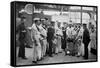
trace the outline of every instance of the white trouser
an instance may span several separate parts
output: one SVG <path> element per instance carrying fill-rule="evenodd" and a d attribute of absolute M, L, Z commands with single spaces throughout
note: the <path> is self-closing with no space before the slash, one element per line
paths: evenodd
<path fill-rule="evenodd" d="M 40 60 L 41 58 L 41 45 L 39 39 L 36 39 L 36 42 L 34 44 L 36 45 L 33 45 L 37 48 L 35 49 L 37 53 L 37 59 Z"/>
<path fill-rule="evenodd" d="M 80 46 L 79 45 L 79 50 L 78 55 L 84 56 L 84 44 L 82 42 Z"/>
<path fill-rule="evenodd" d="M 40 42 L 38 42 L 37 49 L 38 59 L 40 60 L 42 55 L 40 54 L 42 54 L 41 51 L 41 46 Z"/>
<path fill-rule="evenodd" d="M 57 41 L 56 52 L 57 53 L 62 51 L 61 46 L 61 38 L 62 37 L 58 36 Z"/>
<path fill-rule="evenodd" d="M 33 61 L 37 61 L 37 55 L 38 57 L 37 52 L 38 54 L 37 50 L 37 46 L 35 46 L 34 42 L 33 45 Z"/>
<path fill-rule="evenodd" d="M 43 40 L 42 41 L 43 45 L 42 46 L 42 57 L 46 54 L 47 42 L 47 40 L 45 39 Z"/>

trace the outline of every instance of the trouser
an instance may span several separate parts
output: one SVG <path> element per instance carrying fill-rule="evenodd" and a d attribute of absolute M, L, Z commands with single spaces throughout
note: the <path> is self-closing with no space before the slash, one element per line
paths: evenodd
<path fill-rule="evenodd" d="M 58 49 L 58 43 L 55 48 L 55 53 L 56 53 L 60 52 L 58 51 L 59 47 Z"/>
<path fill-rule="evenodd" d="M 47 40 L 45 38 L 43 41 L 42 39 L 42 43 L 41 46 L 42 44 L 41 48 L 43 49 L 41 49 L 42 53 L 42 57 L 45 56 L 46 52 L 47 44 Z"/>
<path fill-rule="evenodd" d="M 56 53 L 56 45 L 57 47 L 56 40 L 54 44 L 53 42 L 53 53 Z"/>
<path fill-rule="evenodd" d="M 37 55 L 37 59 L 40 60 L 42 56 L 41 50 L 41 46 L 39 38 L 38 40 L 37 38 L 35 43 L 34 41 L 34 46 L 36 46 Z"/>
<path fill-rule="evenodd" d="M 46 55 L 50 54 L 49 53 L 49 43 L 47 41 L 46 51 Z"/>
<path fill-rule="evenodd" d="M 38 53 L 37 48 L 38 47 L 33 44 L 33 61 L 37 61 Z"/>
<path fill-rule="evenodd" d="M 79 50 L 78 55 L 80 56 L 84 56 L 84 44 L 82 42 L 79 47 Z"/>
<path fill-rule="evenodd" d="M 52 56 L 52 50 L 53 48 L 52 47 L 53 43 L 51 39 L 48 43 L 49 43 L 49 56 Z"/>
<path fill-rule="evenodd" d="M 78 43 L 78 51 L 77 55 L 80 56 L 81 54 L 81 44 L 79 45 Z"/>
<path fill-rule="evenodd" d="M 62 47 L 63 50 L 65 50 L 66 46 L 66 39 L 61 39 Z"/>
<path fill-rule="evenodd" d="M 58 36 L 57 41 L 56 52 L 57 53 L 62 51 L 61 46 L 61 38 L 62 37 Z"/>
<path fill-rule="evenodd" d="M 84 58 L 87 59 L 88 59 L 88 44 L 84 44 Z"/>
<path fill-rule="evenodd" d="M 25 56 L 25 46 L 23 41 L 20 41 L 19 51 L 18 56 L 19 57 L 20 57 L 24 58 Z"/>
<path fill-rule="evenodd" d="M 83 40 L 80 39 L 78 40 L 77 41 L 77 46 L 78 44 L 77 48 L 78 46 L 78 51 L 77 55 L 79 56 L 83 54 L 82 53 L 83 47 L 81 46 L 83 46 L 81 41 Z"/>
<path fill-rule="evenodd" d="M 41 53 L 42 49 L 41 51 L 41 45 L 39 41 L 37 48 L 38 60 L 40 60 L 42 56 L 42 51 Z"/>

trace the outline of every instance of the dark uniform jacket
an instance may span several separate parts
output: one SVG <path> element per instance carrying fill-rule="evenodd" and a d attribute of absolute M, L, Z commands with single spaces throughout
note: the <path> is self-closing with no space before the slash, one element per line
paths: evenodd
<path fill-rule="evenodd" d="M 48 42 L 53 40 L 55 31 L 54 28 L 50 27 L 48 29 L 47 36 L 47 40 Z"/>
<path fill-rule="evenodd" d="M 88 29 L 85 29 L 83 33 L 83 43 L 85 44 L 89 44 L 90 40 L 90 37 Z"/>
<path fill-rule="evenodd" d="M 18 30 L 19 32 L 19 40 L 25 42 L 26 34 L 26 30 L 24 24 L 25 23 L 21 23 L 19 26 Z"/>

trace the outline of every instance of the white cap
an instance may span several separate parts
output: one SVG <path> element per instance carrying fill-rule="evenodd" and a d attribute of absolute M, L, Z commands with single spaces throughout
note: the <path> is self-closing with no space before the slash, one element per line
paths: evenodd
<path fill-rule="evenodd" d="M 24 13 L 25 11 L 26 10 L 22 9 L 18 12 L 20 13 Z"/>
<path fill-rule="evenodd" d="M 42 19 L 40 20 L 44 20 L 46 19 Z"/>
<path fill-rule="evenodd" d="M 40 18 L 35 18 L 32 20 L 40 20 Z"/>

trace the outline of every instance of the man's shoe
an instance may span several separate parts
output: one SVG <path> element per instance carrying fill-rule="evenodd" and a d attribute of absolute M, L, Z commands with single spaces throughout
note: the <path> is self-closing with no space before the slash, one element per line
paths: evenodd
<path fill-rule="evenodd" d="M 44 59 L 42 57 L 41 59 L 37 59 L 37 61 L 40 61 Z"/>
<path fill-rule="evenodd" d="M 32 61 L 32 63 L 37 63 L 37 61 Z"/>
<path fill-rule="evenodd" d="M 33 47 L 26 45 L 28 46 L 24 46 L 27 48 L 31 48 Z"/>
<path fill-rule="evenodd" d="M 88 60 L 88 58 L 83 58 L 86 60 Z"/>
<path fill-rule="evenodd" d="M 66 52 L 65 56 L 69 55 L 67 54 Z"/>
<path fill-rule="evenodd" d="M 53 57 L 53 55 L 48 55 L 51 57 Z"/>
<path fill-rule="evenodd" d="M 55 53 L 55 55 L 58 55 L 58 53 Z"/>
<path fill-rule="evenodd" d="M 80 55 L 76 55 L 76 57 L 80 57 Z"/>
<path fill-rule="evenodd" d="M 58 53 L 63 53 L 61 51 Z"/>
<path fill-rule="evenodd" d="M 26 57 L 22 57 L 22 59 L 28 59 Z"/>

